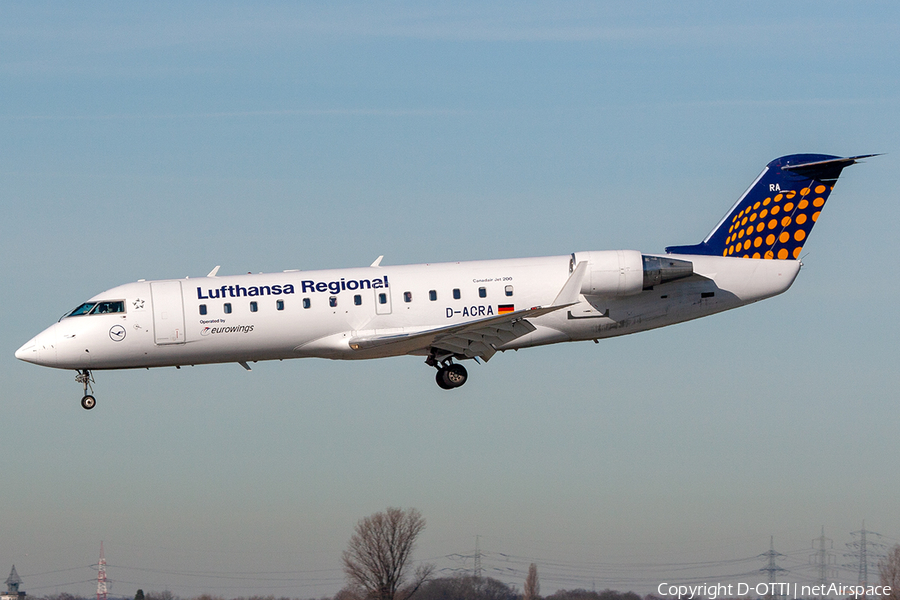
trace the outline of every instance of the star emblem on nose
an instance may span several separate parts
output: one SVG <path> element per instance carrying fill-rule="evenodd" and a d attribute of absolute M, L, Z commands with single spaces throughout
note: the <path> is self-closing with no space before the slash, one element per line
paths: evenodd
<path fill-rule="evenodd" d="M 143 299 L 137 299 L 133 301 L 133 305 L 135 309 L 141 309 L 144 307 L 144 303 L 145 303 Z"/>

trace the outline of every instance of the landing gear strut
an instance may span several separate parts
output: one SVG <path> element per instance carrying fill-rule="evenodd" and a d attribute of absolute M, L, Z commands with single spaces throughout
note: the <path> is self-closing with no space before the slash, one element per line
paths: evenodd
<path fill-rule="evenodd" d="M 77 371 L 75 378 L 76 382 L 83 384 L 84 395 L 81 400 L 81 404 L 84 409 L 89 410 L 93 408 L 96 404 L 96 400 L 93 394 L 92 384 L 94 380 L 90 370 L 86 369 Z M 88 394 L 88 390 L 90 387 L 91 394 Z"/>

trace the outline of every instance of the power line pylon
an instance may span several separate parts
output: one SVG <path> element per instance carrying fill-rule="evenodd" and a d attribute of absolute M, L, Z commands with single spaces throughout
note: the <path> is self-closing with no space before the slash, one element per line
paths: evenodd
<path fill-rule="evenodd" d="M 817 573 L 817 584 L 822 586 L 823 590 L 828 583 L 828 577 L 836 577 L 836 559 L 834 553 L 830 551 L 833 549 L 833 540 L 825 537 L 823 525 L 820 537 L 812 540 L 812 548 L 817 551 L 810 556 L 810 563 L 816 567 Z"/>
<path fill-rule="evenodd" d="M 855 564 L 844 565 L 849 568 L 855 568 L 858 573 L 858 586 L 868 587 L 868 578 L 869 562 L 876 566 L 879 560 L 885 557 L 886 545 L 879 541 L 882 536 L 875 532 L 866 530 L 864 519 L 861 530 L 851 532 L 854 540 L 846 545 L 850 551 L 843 556 L 855 559 Z"/>
<path fill-rule="evenodd" d="M 474 559 L 474 576 L 477 578 L 481 578 L 482 574 L 482 568 L 480 546 L 480 536 L 476 534 L 476 539 Z"/>
<path fill-rule="evenodd" d="M 100 557 L 98 564 L 97 593 L 97 600 L 108 600 L 108 586 L 106 570 L 106 562 L 103 547 L 103 542 L 101 541 Z"/>
<path fill-rule="evenodd" d="M 859 565 L 859 584 L 865 588 L 868 582 L 868 569 L 866 532 L 863 520 L 863 526 L 859 533 L 861 537 L 859 547 L 860 552 Z"/>
<path fill-rule="evenodd" d="M 778 572 L 786 572 L 787 570 L 777 565 L 776 560 L 786 556 L 774 550 L 774 536 L 770 536 L 770 547 L 769 551 L 760 555 L 761 558 L 766 558 L 768 561 L 765 567 L 761 568 L 760 571 L 768 573 L 768 591 L 765 598 L 772 599 L 774 595 L 773 592 L 775 588 L 776 576 Z"/>

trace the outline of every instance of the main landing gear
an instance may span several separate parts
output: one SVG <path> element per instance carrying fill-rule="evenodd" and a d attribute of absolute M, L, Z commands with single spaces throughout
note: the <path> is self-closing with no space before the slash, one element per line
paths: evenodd
<path fill-rule="evenodd" d="M 81 400 L 81 404 L 84 409 L 89 410 L 93 408 L 96 404 L 96 400 L 93 395 L 92 384 L 94 380 L 90 370 L 85 369 L 83 370 L 77 370 L 75 378 L 76 382 L 83 384 L 84 395 Z M 92 392 L 88 395 L 88 389 Z"/>
<path fill-rule="evenodd" d="M 447 390 L 456 388 L 462 386 L 467 380 L 467 370 L 460 364 L 456 363 L 452 363 L 447 366 L 443 366 L 439 368 L 436 374 L 436 382 L 439 387 Z"/>
<path fill-rule="evenodd" d="M 452 355 L 443 358 L 439 360 L 434 354 L 430 354 L 425 362 L 430 366 L 436 367 L 437 371 L 435 379 L 438 386 L 443 389 L 447 390 L 456 388 L 461 386 L 466 382 L 468 377 L 466 369 L 460 364 L 452 362 Z"/>

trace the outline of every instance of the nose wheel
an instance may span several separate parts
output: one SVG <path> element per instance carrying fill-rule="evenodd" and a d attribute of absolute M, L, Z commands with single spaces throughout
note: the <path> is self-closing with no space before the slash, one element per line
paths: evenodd
<path fill-rule="evenodd" d="M 96 404 L 96 400 L 93 395 L 92 384 L 94 380 L 90 371 L 86 369 L 84 370 L 78 370 L 75 379 L 77 383 L 81 383 L 83 386 L 83 391 L 84 395 L 81 400 L 81 404 L 84 409 L 89 410 L 93 408 Z M 91 393 L 88 393 L 89 388 Z"/>

